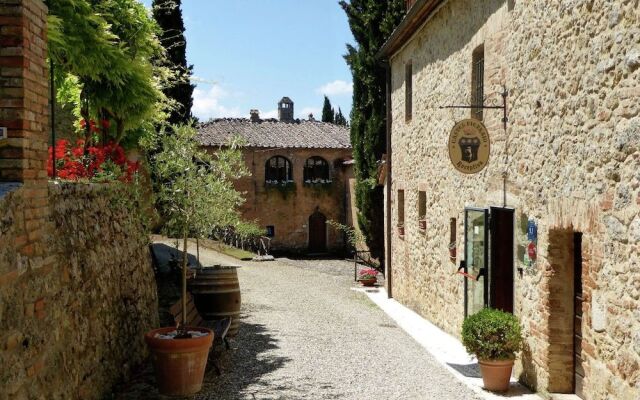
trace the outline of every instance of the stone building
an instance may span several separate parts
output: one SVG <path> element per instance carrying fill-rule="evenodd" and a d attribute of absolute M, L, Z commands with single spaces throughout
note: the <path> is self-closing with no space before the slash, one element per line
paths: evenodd
<path fill-rule="evenodd" d="M 519 380 L 542 393 L 574 393 L 583 399 L 640 399 L 640 54 L 640 8 L 637 1 L 592 1 L 408 0 L 408 13 L 379 54 L 389 65 L 388 96 L 389 112 L 388 151 L 389 161 L 386 173 L 387 282 L 390 295 L 457 337 L 464 317 L 487 305 L 514 312 L 521 320 L 526 342 L 515 371 Z M 472 161 L 476 144 L 449 140 L 455 123 L 468 119 L 485 122 L 491 144 L 488 165 L 475 174 L 457 172 L 449 157 L 466 145 Z M 507 122 L 503 122 L 505 100 Z"/>
<path fill-rule="evenodd" d="M 278 103 L 278 119 L 261 119 L 257 110 L 251 110 L 250 119 L 236 118 L 226 118 L 213 120 L 200 126 L 198 140 L 212 151 L 228 143 L 230 137 L 239 136 L 245 141 L 243 156 L 251 175 L 236 182 L 237 189 L 245 193 L 246 201 L 241 209 L 244 220 L 255 221 L 266 230 L 273 250 L 316 253 L 342 250 L 344 246 L 343 234 L 333 229 L 325 222 L 329 220 L 345 223 L 348 216 L 347 210 L 352 166 L 349 162 L 352 154 L 349 129 L 342 126 L 316 121 L 311 115 L 309 120 L 294 119 L 294 104 L 287 96 Z"/>

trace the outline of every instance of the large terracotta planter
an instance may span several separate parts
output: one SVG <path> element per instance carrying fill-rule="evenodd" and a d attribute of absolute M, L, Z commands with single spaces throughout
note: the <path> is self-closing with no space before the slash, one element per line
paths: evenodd
<path fill-rule="evenodd" d="M 145 334 L 145 340 L 150 349 L 159 391 L 162 395 L 177 396 L 185 396 L 197 393 L 201 390 L 210 347 L 213 341 L 214 333 L 209 329 L 198 327 L 187 327 L 188 331 L 208 332 L 207 336 L 184 339 L 161 339 L 156 337 L 157 334 L 166 334 L 175 330 L 175 326 L 153 330 Z"/>
<path fill-rule="evenodd" d="M 485 389 L 490 391 L 499 392 L 506 392 L 509 388 L 512 369 L 514 364 L 514 360 L 502 360 L 498 361 L 490 360 L 480 360 L 479 363 Z"/>

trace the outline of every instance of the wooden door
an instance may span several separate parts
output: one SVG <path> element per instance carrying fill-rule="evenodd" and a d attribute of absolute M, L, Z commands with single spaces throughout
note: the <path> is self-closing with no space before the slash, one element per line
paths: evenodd
<path fill-rule="evenodd" d="M 491 208 L 490 216 L 491 220 L 490 225 L 490 268 L 489 301 L 490 307 L 507 312 L 513 313 L 514 297 L 514 209 Z"/>
<path fill-rule="evenodd" d="M 320 212 L 317 211 L 309 217 L 309 222 L 308 226 L 309 232 L 309 253 L 319 253 L 327 251 L 326 245 L 327 245 L 326 217 Z"/>
<path fill-rule="evenodd" d="M 584 398 L 583 389 L 583 384 L 585 372 L 583 366 L 583 361 L 581 355 L 582 333 L 582 305 L 583 301 L 582 278 L 582 233 L 574 233 L 573 237 L 574 257 L 574 322 L 573 327 L 574 347 L 573 351 L 574 355 L 574 393 L 581 398 Z"/>

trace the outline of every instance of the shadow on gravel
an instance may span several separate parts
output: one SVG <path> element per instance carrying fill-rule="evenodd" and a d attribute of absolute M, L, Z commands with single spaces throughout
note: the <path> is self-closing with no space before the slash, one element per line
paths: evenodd
<path fill-rule="evenodd" d="M 278 349 L 277 340 L 262 324 L 252 324 L 241 321 L 239 335 L 232 343 L 232 350 L 223 352 L 219 362 L 223 373 L 219 376 L 212 369 L 206 374 L 202 392 L 193 398 L 198 399 L 220 399 L 227 400 L 260 398 L 266 393 L 273 393 L 279 388 L 271 382 L 262 377 L 283 367 L 291 359 L 267 353 L 271 350 Z"/>
<path fill-rule="evenodd" d="M 235 340 L 231 340 L 231 350 L 223 351 L 219 359 L 219 365 L 222 371 L 221 376 L 217 375 L 211 361 L 207 365 L 202 391 L 198 395 L 182 398 L 204 400 L 212 399 L 228 400 L 262 398 L 266 394 L 275 394 L 281 386 L 262 377 L 284 366 L 291 359 L 264 353 L 278 348 L 277 341 L 273 335 L 267 331 L 264 325 L 241 322 L 239 334 Z M 110 396 L 106 396 L 105 399 L 130 400 L 148 400 L 155 399 L 168 400 L 177 398 L 163 396 L 159 394 L 156 388 L 156 381 L 150 361 L 147 361 L 129 382 L 121 386 Z"/>

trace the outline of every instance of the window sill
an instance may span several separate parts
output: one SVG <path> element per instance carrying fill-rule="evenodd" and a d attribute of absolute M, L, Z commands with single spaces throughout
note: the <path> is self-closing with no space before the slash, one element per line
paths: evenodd
<path fill-rule="evenodd" d="M 333 181 L 319 181 L 315 182 L 311 181 L 304 181 L 304 185 L 307 186 L 312 187 L 327 186 L 331 186 L 333 183 Z"/>

